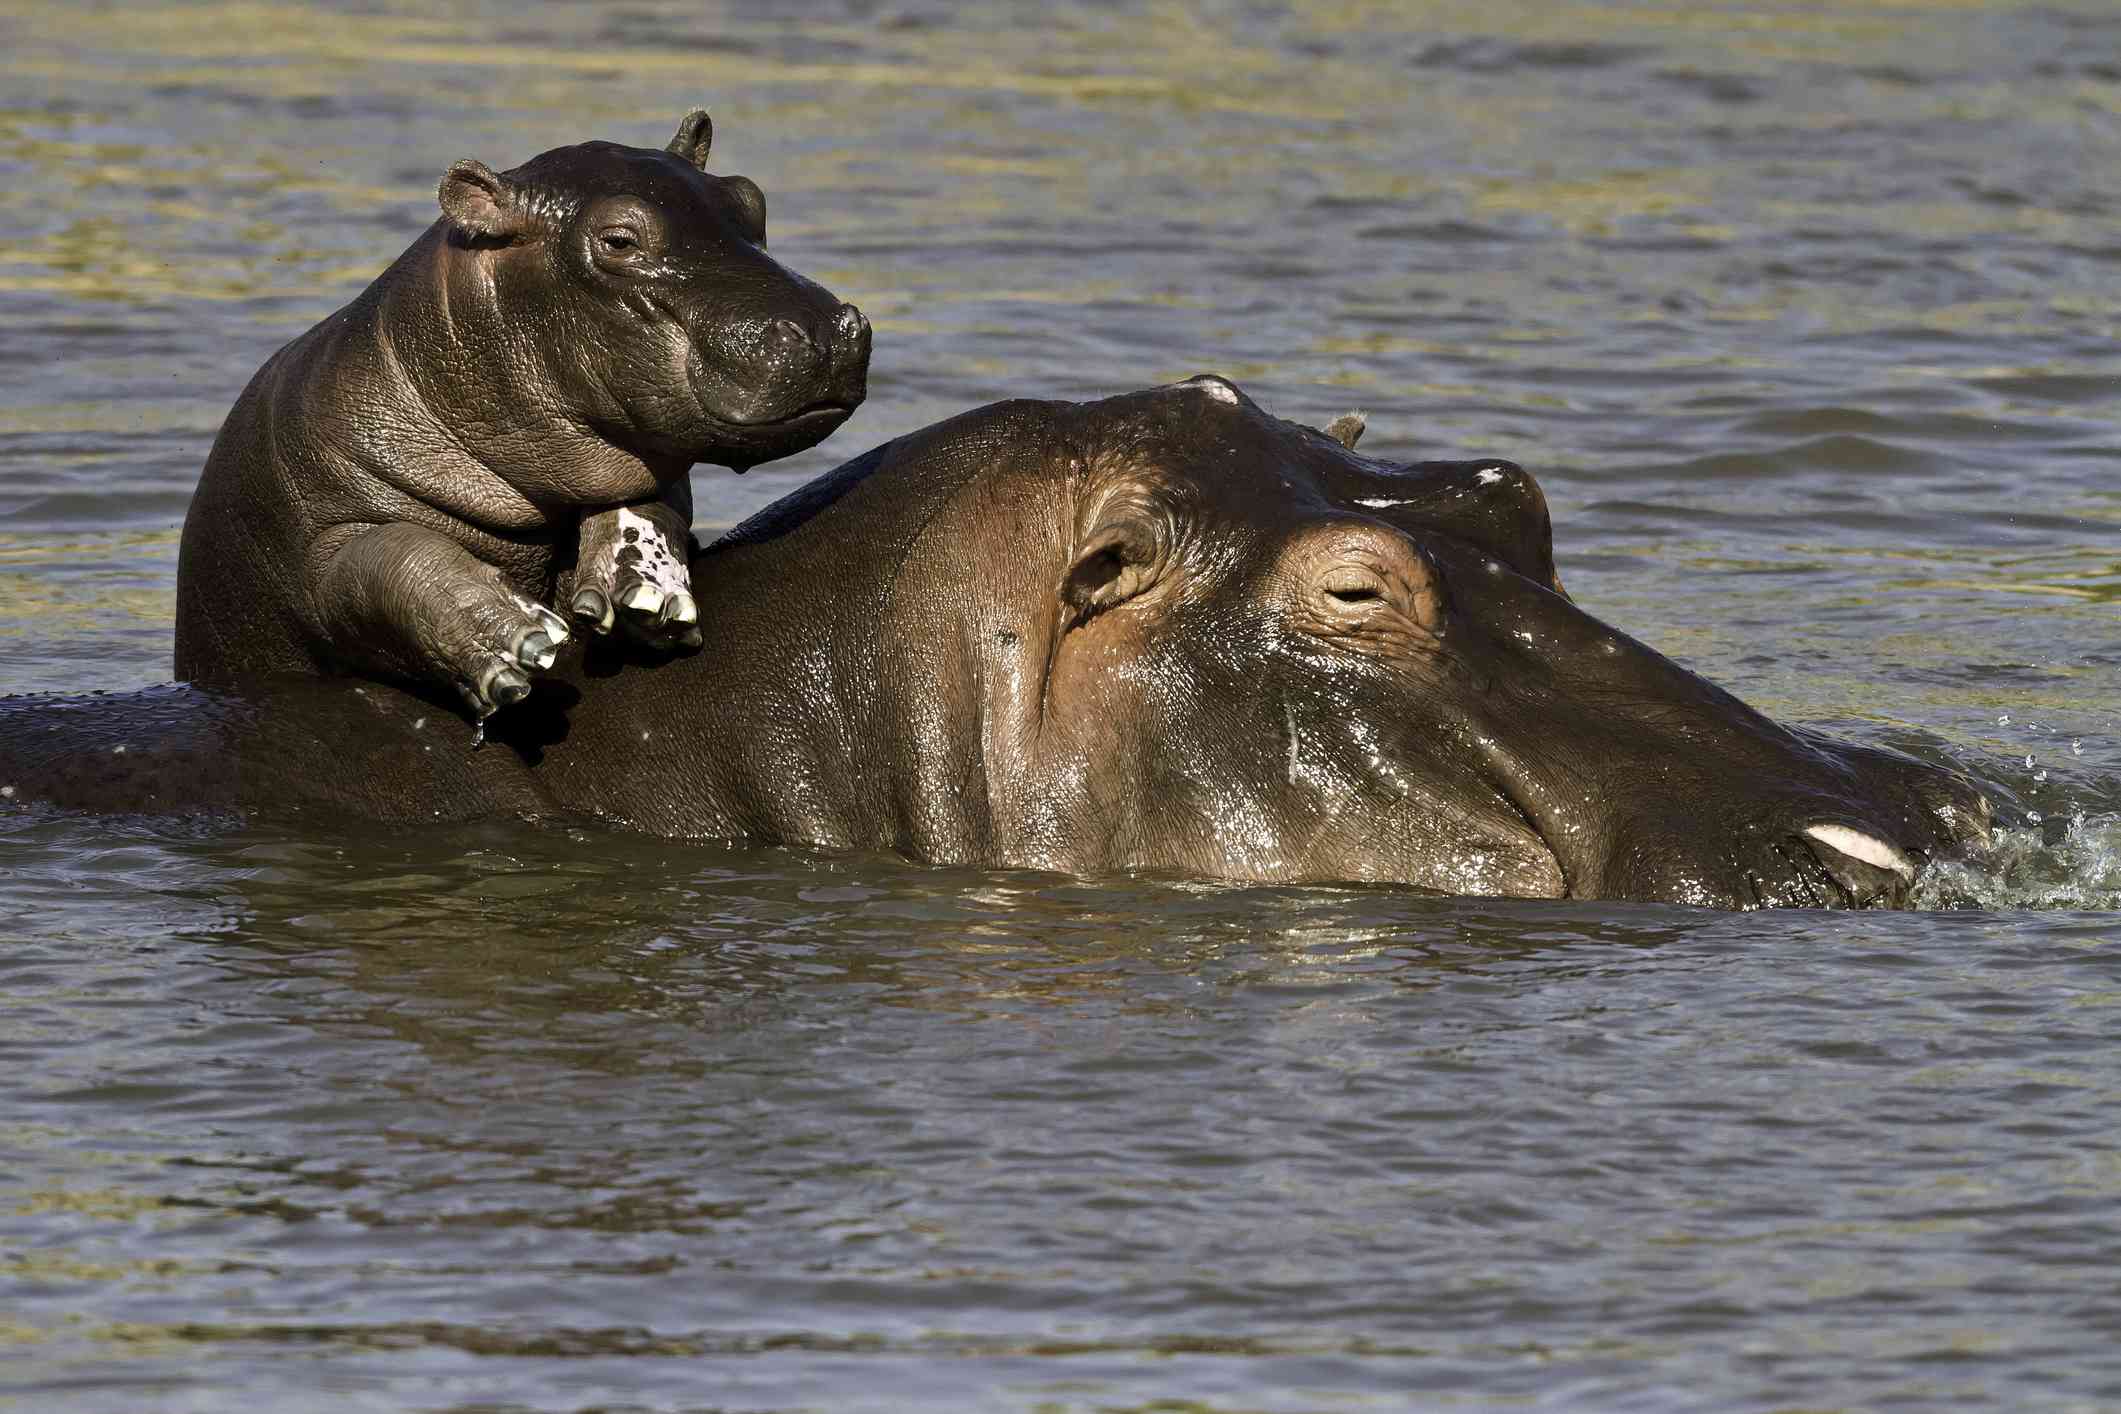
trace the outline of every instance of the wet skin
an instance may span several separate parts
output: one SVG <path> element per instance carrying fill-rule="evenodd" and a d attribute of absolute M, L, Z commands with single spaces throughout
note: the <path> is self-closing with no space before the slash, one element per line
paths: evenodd
<path fill-rule="evenodd" d="M 1926 860 L 1981 844 L 1989 807 L 1959 777 L 1900 755 L 1784 728 L 1575 606 L 1556 582 L 1545 500 L 1529 474 L 1495 459 L 1396 466 L 1357 455 L 1351 426 L 1331 436 L 1271 417 L 1220 378 L 1085 403 L 998 403 L 882 446 L 792 496 L 693 559 L 709 651 L 645 672 L 616 672 L 611 650 L 570 657 L 479 754 L 430 705 L 383 687 L 290 683 L 258 695 L 0 704 L 0 779 L 17 787 L 13 803 L 161 809 L 176 778 L 212 777 L 188 802 L 252 814 L 348 808 L 388 818 L 588 814 L 658 834 L 894 851 L 916 860 L 1100 874 L 1131 870 L 1235 880 L 1393 882 L 1458 894 L 1641 899 L 1730 907 L 1899 903 Z M 332 759 L 365 762 L 358 781 L 310 769 L 317 739 L 342 743 Z"/>
<path fill-rule="evenodd" d="M 221 686 L 272 673 L 355 673 L 456 690 L 477 717 L 524 696 L 569 630 L 544 602 L 555 597 L 601 632 L 620 618 L 669 645 L 697 637 L 684 565 L 689 468 L 700 461 L 742 468 L 810 447 L 842 423 L 864 396 L 871 332 L 859 312 L 766 254 L 764 197 L 748 179 L 706 173 L 711 125 L 694 112 L 663 151 L 595 142 L 551 150 L 506 173 L 461 160 L 441 180 L 442 217 L 353 302 L 283 348 L 253 378 L 220 430 L 187 519 L 179 561 L 175 670 L 181 679 Z"/>

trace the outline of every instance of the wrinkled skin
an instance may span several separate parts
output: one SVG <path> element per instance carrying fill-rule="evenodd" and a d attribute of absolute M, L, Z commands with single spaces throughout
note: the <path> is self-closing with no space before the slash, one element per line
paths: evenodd
<path fill-rule="evenodd" d="M 467 159 L 452 166 L 438 189 L 443 216 L 357 299 L 281 350 L 255 375 L 218 434 L 186 523 L 179 564 L 177 676 L 222 685 L 273 672 L 355 673 L 456 689 L 478 717 L 523 696 L 569 630 L 542 602 L 562 589 L 571 610 L 601 632 L 620 620 L 667 644 L 698 639 L 685 569 L 688 468 L 701 461 L 741 468 L 810 447 L 843 422 L 864 395 L 871 334 L 861 314 L 766 254 L 764 198 L 749 180 L 704 171 L 712 131 L 704 113 L 691 114 L 664 151 L 593 142 L 552 150 L 504 174 Z"/>
<path fill-rule="evenodd" d="M 242 754 L 195 803 L 250 810 L 299 798 L 391 816 L 586 813 L 663 834 L 892 850 L 922 861 L 1270 881 L 1388 881 L 1458 894 L 1640 899 L 1726 907 L 1898 904 L 1925 860 L 1981 843 L 1989 807 L 1957 776 L 1899 755 L 1788 730 L 1576 607 L 1558 586 L 1543 496 L 1523 470 L 1498 460 L 1391 465 L 1357 455 L 1345 422 L 1326 435 L 1269 417 L 1222 379 L 1206 378 L 1090 404 L 998 403 L 883 446 L 791 497 L 694 559 L 709 651 L 645 674 L 568 661 L 560 674 L 578 697 L 563 717 L 560 690 L 501 720 L 502 750 L 437 738 L 421 704 L 378 687 L 293 686 L 250 702 L 156 699 L 161 726 L 132 708 L 0 704 L 0 780 L 18 783 L 17 800 L 130 808 L 220 750 Z M 358 783 L 320 780 L 288 765 L 312 731 L 378 754 Z M 215 715 L 245 720 L 241 732 L 200 726 Z M 77 725 L 39 733 L 63 708 Z M 125 765 L 107 746 L 130 731 Z"/>

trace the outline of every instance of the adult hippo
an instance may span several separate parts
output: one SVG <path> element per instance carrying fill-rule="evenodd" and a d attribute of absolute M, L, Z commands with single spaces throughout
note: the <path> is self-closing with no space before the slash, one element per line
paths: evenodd
<path fill-rule="evenodd" d="M 320 807 L 399 817 L 584 813 L 658 834 L 895 851 L 921 861 L 1277 881 L 1391 881 L 1450 893 L 1657 900 L 1728 907 L 1897 903 L 1926 860 L 1985 838 L 1988 805 L 1956 776 L 1899 755 L 1787 729 L 1577 608 L 1556 583 L 1547 511 L 1531 476 L 1494 459 L 1395 466 L 1355 454 L 1351 428 L 1334 437 L 1270 417 L 1226 381 L 1206 377 L 1095 403 L 997 403 L 882 446 L 786 499 L 692 559 L 709 651 L 647 672 L 611 673 L 609 646 L 570 660 L 475 753 L 459 725 L 415 698 L 379 686 L 288 685 L 246 700 L 168 689 L 129 700 L 0 705 L 0 776 L 15 800 L 137 809 L 167 802 L 258 812 Z"/>
<path fill-rule="evenodd" d="M 859 312 L 766 254 L 764 196 L 747 178 L 706 173 L 712 125 L 694 111 L 661 151 L 594 142 L 553 149 L 505 173 L 468 159 L 452 165 L 439 184 L 440 218 L 353 302 L 283 348 L 255 375 L 220 429 L 186 522 L 178 569 L 177 676 L 210 685 L 276 672 L 352 672 L 455 688 L 479 718 L 529 693 L 531 672 L 550 666 L 567 624 L 541 604 L 567 574 L 569 606 L 604 630 L 616 604 L 680 638 L 696 616 L 682 576 L 688 468 L 700 461 L 742 468 L 810 447 L 840 425 L 864 396 L 871 331 Z"/>

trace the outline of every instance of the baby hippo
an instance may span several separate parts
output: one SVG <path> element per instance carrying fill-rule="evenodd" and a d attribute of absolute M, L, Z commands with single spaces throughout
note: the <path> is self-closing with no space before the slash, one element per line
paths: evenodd
<path fill-rule="evenodd" d="M 256 374 L 221 427 L 187 517 L 179 556 L 176 676 L 209 685 L 274 673 L 354 673 L 455 687 L 478 720 L 522 697 L 568 635 L 567 622 L 545 605 L 564 587 L 570 609 L 602 632 L 629 614 L 650 639 L 698 642 L 685 568 L 690 466 L 700 461 L 741 469 L 811 447 L 841 424 L 865 395 L 871 334 L 860 312 L 766 254 L 764 194 L 748 179 L 705 172 L 712 125 L 694 111 L 663 151 L 592 142 L 555 149 L 502 174 L 470 159 L 451 166 L 438 188 L 442 217 L 352 302 L 280 350 Z"/>

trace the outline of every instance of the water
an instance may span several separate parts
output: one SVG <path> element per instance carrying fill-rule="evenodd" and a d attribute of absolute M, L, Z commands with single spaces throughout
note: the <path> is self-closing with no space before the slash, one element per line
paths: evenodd
<path fill-rule="evenodd" d="M 865 308 L 879 331 L 870 403 L 826 446 L 778 468 L 701 478 L 702 520 L 724 525 L 868 445 L 1001 395 L 1088 397 L 1215 369 L 1285 416 L 1370 415 L 1366 452 L 1509 456 L 1538 470 L 1555 510 L 1561 573 L 1581 603 L 1781 717 L 1951 758 L 1992 790 L 2009 825 L 1995 863 L 1939 874 L 1913 915 L 1748 915 L 955 872 L 787 851 L 724 851 L 509 824 L 415 835 L 219 833 L 85 820 L 0 827 L 0 1409 L 1881 1409 L 2093 1409 L 2121 1404 L 2117 910 L 2121 910 L 2121 236 L 2121 23 L 2107 4 L 1930 3 L 877 5 L 265 8 L 14 4 L 0 27 L 0 691 L 126 689 L 167 675 L 177 526 L 213 429 L 257 362 L 365 283 L 431 217 L 436 176 L 463 155 L 503 164 L 588 135 L 659 143 L 690 105 L 715 111 L 715 163 L 767 188 L 775 252 Z"/>

